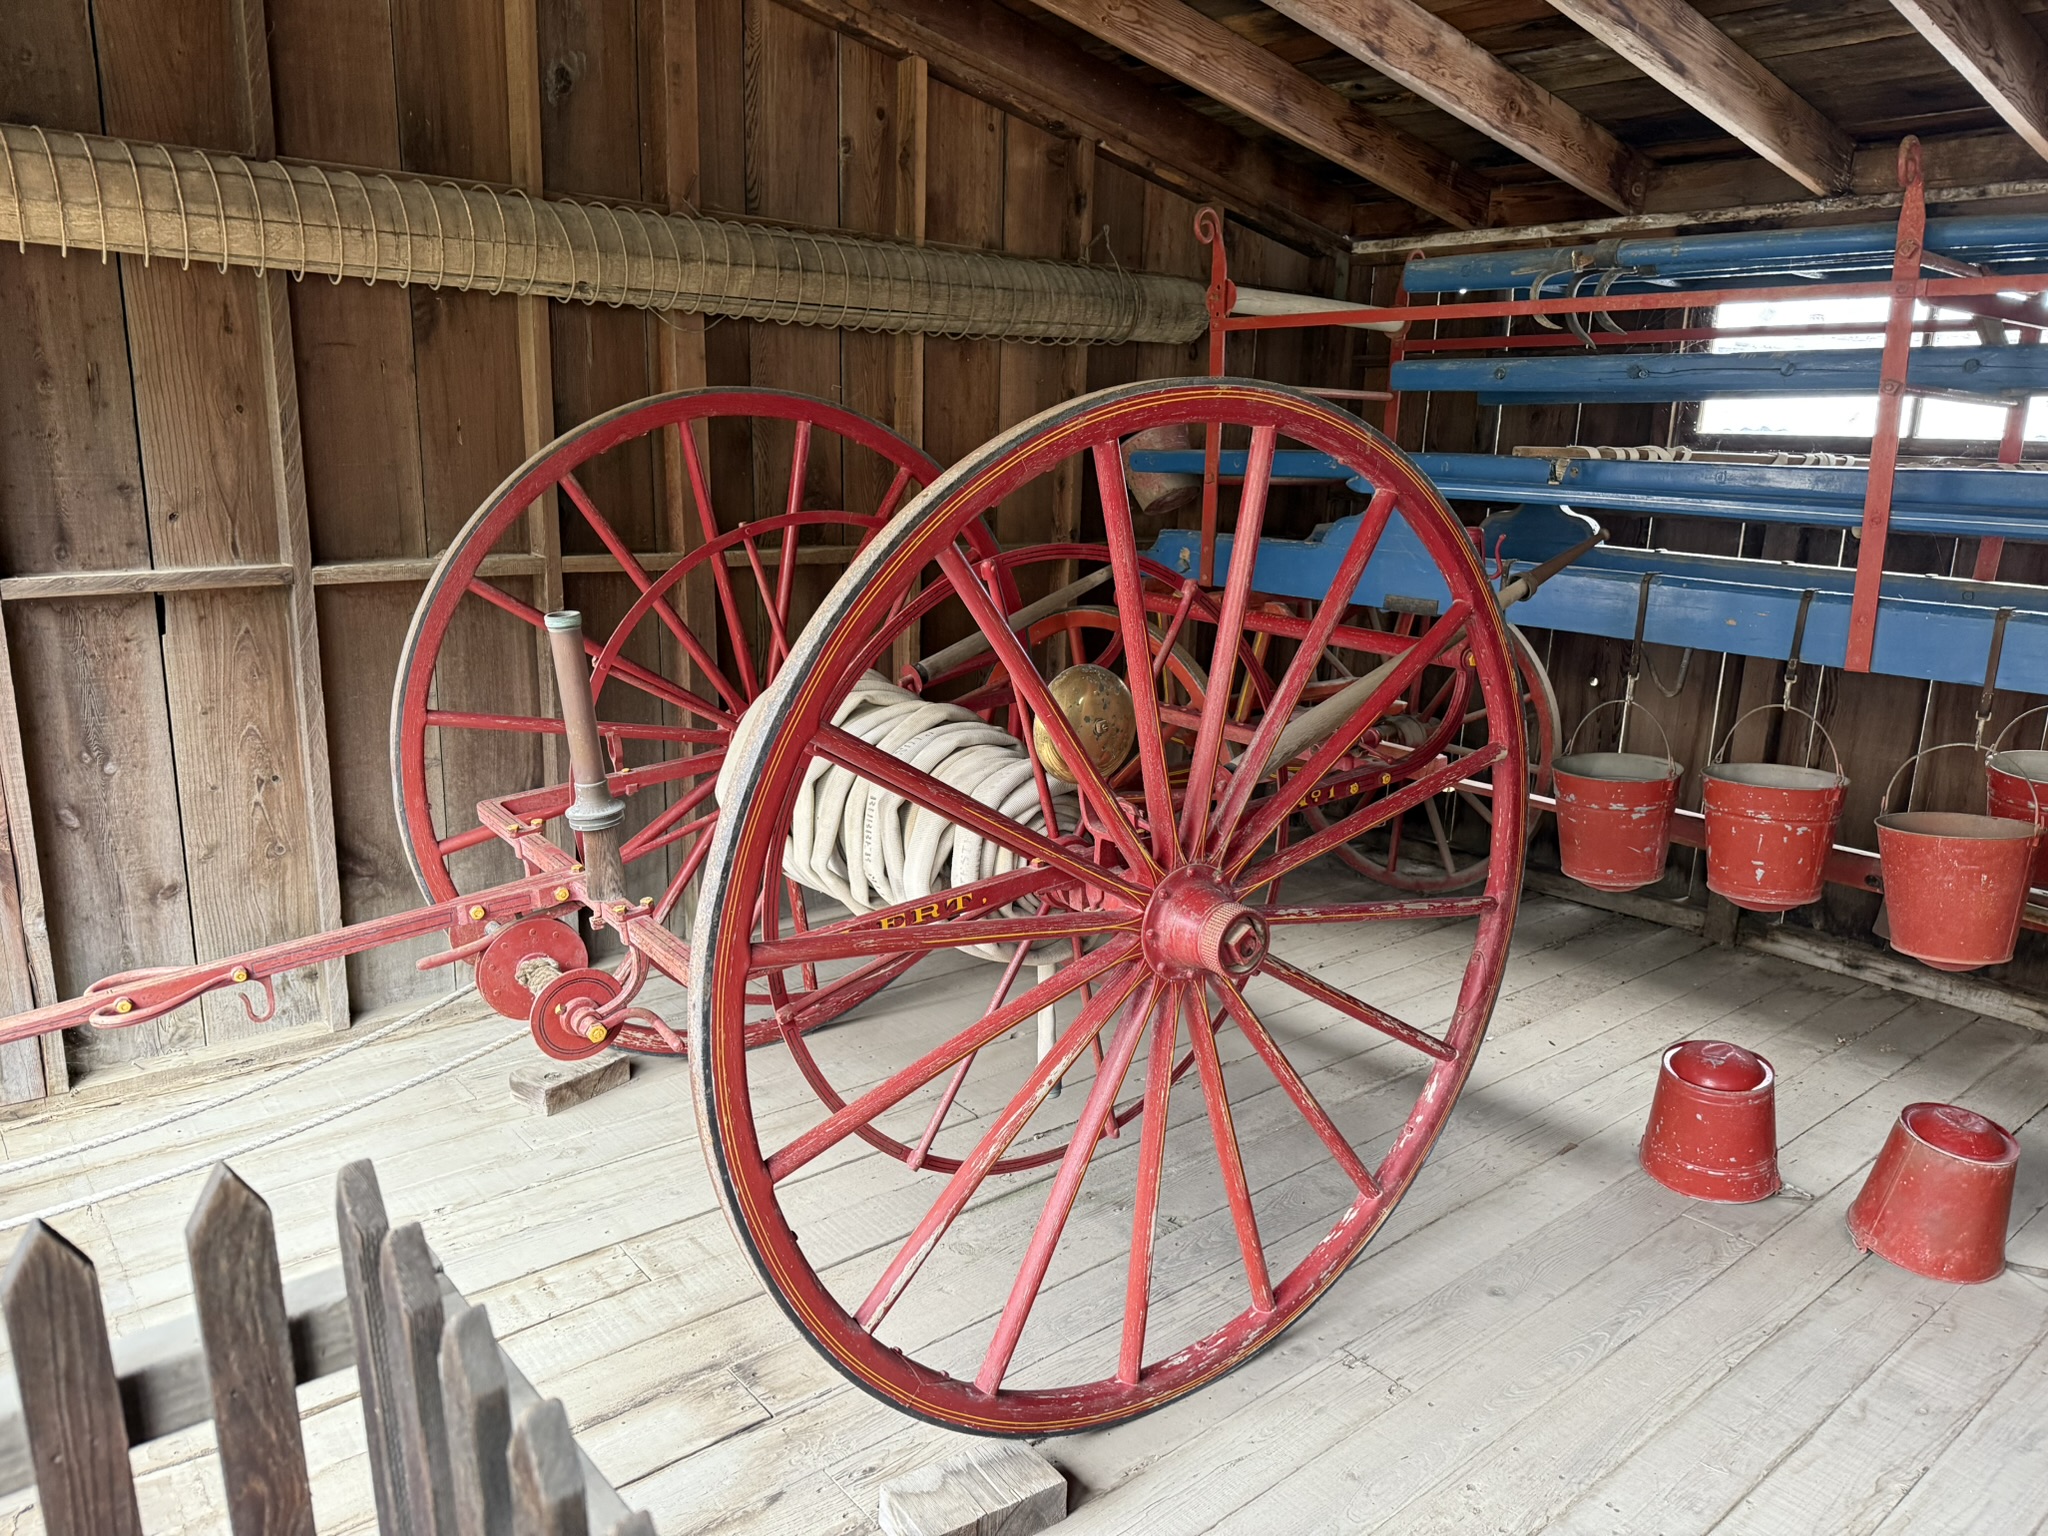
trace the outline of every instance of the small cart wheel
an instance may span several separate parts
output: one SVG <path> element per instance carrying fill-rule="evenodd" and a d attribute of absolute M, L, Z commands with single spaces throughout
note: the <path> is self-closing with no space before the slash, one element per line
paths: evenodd
<path fill-rule="evenodd" d="M 689 981 L 698 1111 L 721 1197 L 751 1259 L 794 1324 L 851 1380 L 905 1411 L 972 1432 L 1035 1435 L 1109 1424 L 1162 1405 L 1214 1379 L 1268 1344 L 1356 1259 L 1420 1170 L 1472 1065 L 1502 976 L 1521 880 L 1527 766 L 1512 644 L 1476 555 L 1456 517 L 1407 458 L 1364 424 L 1308 396 L 1249 381 L 1216 380 L 1112 388 L 1033 418 L 946 472 L 870 545 L 808 626 L 735 745 L 734 774 L 748 789 L 715 830 Z M 749 917 L 778 868 L 794 801 L 828 764 L 1008 855 L 998 873 L 901 907 L 814 926 L 800 944 L 763 937 Z M 1281 443 L 1331 455 L 1381 490 L 1331 580 L 1350 592 L 1390 518 L 1403 518 L 1444 579 L 1450 602 L 1419 635 L 1345 624 L 1346 605 L 1327 602 L 1305 618 L 1255 599 L 1250 580 Z M 1041 832 L 836 725 L 905 622 L 924 615 L 982 640 L 986 660 L 928 685 L 1012 737 L 987 749 L 1025 754 L 1038 728 L 1078 775 L 1079 820 L 1055 817 L 1044 759 L 1034 758 Z M 1101 646 L 1092 615 L 1019 634 L 984 562 L 960 544 L 980 511 L 1077 469 L 1098 499 L 1105 542 L 1037 589 L 1108 569 L 1086 604 L 1117 613 L 1120 653 Z M 1222 588 L 1205 591 L 1141 556 L 1119 444 L 1162 426 L 1250 444 L 1244 487 L 1225 491 L 1219 518 L 1236 532 Z M 1497 785 L 1484 890 L 1457 896 L 1360 901 L 1348 875 L 1312 864 L 1412 805 L 1467 781 Z M 747 1051 L 750 985 L 800 956 L 819 965 L 932 955 L 954 975 L 882 993 L 869 1026 L 802 1037 L 808 1060 L 840 1086 L 825 1116 L 794 1052 Z M 1485 711 L 1468 753 L 1415 774 L 1378 730 L 1426 668 L 1464 668 Z M 1345 957 L 1394 941 L 1420 921 L 1460 935 L 1464 977 L 1440 1016 L 1404 1020 Z M 1117 674 L 1130 694 L 1137 767 L 1089 758 L 1047 674 L 1079 650 Z M 1033 987 L 987 1008 L 975 952 L 1033 943 L 1068 950 Z M 1247 719 L 1235 719 L 1246 636 L 1268 635 L 1270 686 Z M 1383 664 L 1352 687 L 1327 688 L 1332 654 L 1365 651 Z M 906 1166 L 880 1142 L 947 1146 L 951 1171 Z M 1324 832 L 1294 838 L 1295 812 L 1312 797 L 1332 819 Z M 1042 1053 L 1028 1024 L 1046 1006 L 1058 1020 Z M 1202 670 L 1155 667 L 1186 646 Z M 1058 1159 L 1019 1165 L 1019 1154 L 1046 1146 Z"/>
<path fill-rule="evenodd" d="M 879 423 L 820 399 L 769 389 L 707 389 L 657 396 L 622 406 L 564 433 L 506 479 L 454 537 L 429 581 L 406 638 L 392 705 L 390 750 L 396 811 L 404 848 L 425 897 L 440 902 L 516 875 L 513 857 L 474 816 L 479 799 L 520 796 L 521 815 L 558 816 L 570 799 L 542 631 L 543 563 L 532 551 L 552 544 L 566 556 L 565 601 L 583 612 L 600 733 L 611 756 L 612 786 L 630 805 L 624 855 L 630 894 L 650 900 L 658 921 L 681 923 L 681 901 L 709 849 L 716 777 L 738 718 L 784 666 L 799 621 L 872 534 L 939 471 L 933 460 Z M 692 531 L 661 528 L 656 488 L 665 475 L 680 487 Z M 763 899 L 773 923 L 804 923 L 804 892 L 790 883 Z M 660 1052 L 672 1049 L 650 1029 L 625 1030 L 623 1047 Z M 978 521 L 965 535 L 978 554 L 993 553 L 995 543 Z M 638 552 L 678 540 L 689 548 L 644 564 Z"/>

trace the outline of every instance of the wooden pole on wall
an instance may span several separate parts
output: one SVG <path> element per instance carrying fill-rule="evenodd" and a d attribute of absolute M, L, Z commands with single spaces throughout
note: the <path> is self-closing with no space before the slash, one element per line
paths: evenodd
<path fill-rule="evenodd" d="M 537 10 L 535 0 L 504 0 L 504 21 L 511 174 L 513 184 L 534 195 L 544 191 Z M 549 300 L 528 296 L 515 298 L 522 447 L 530 455 L 555 437 Z M 546 613 L 562 608 L 565 600 L 556 494 L 550 490 L 537 499 L 528 512 L 528 550 L 542 562 L 535 595 L 537 605 Z M 553 664 L 544 640 L 535 641 L 543 714 L 554 714 Z M 565 774 L 561 739 L 550 735 L 542 740 L 549 782 L 559 782 Z"/>
<path fill-rule="evenodd" d="M 298 725 L 300 766 L 305 788 L 310 871 L 317 924 L 324 930 L 340 926 L 343 919 L 315 598 L 311 570 L 311 544 L 287 278 L 283 273 L 260 273 L 256 279 L 260 309 L 258 341 L 262 364 L 270 464 L 280 561 L 292 572 L 286 594 L 292 700 Z M 243 99 L 239 105 L 248 153 L 263 158 L 275 157 L 277 146 L 263 0 L 235 0 L 235 37 Z M 330 1029 L 345 1030 L 352 1023 L 345 962 L 337 958 L 320 966 L 321 1008 Z"/>
<path fill-rule="evenodd" d="M 928 129 L 929 73 L 927 61 L 919 55 L 907 55 L 895 65 L 896 104 L 892 120 L 893 134 L 891 205 L 892 236 L 921 245 L 925 242 L 928 183 Z M 891 338 L 891 426 L 912 444 L 924 445 L 925 343 L 922 334 L 902 334 Z M 914 627 L 896 639 L 891 650 L 892 675 L 900 676 L 920 658 L 920 638 Z"/>
<path fill-rule="evenodd" d="M 4 620 L 0 614 L 0 1009 L 12 1014 L 58 1000 L 31 813 L 10 654 Z M 39 1098 L 69 1086 L 62 1036 L 54 1033 L 36 1041 L 22 1041 L 0 1049 L 0 1104 Z"/>

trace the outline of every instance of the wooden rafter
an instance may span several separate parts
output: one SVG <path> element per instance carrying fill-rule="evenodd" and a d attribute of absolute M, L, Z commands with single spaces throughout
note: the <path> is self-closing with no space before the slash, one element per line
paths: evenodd
<path fill-rule="evenodd" d="M 1177 0 L 1035 0 L 1040 8 L 1141 60 L 1279 134 L 1461 228 L 1486 223 L 1489 188 L 1486 181 L 1439 150 L 1382 121 L 1253 42 Z"/>
<path fill-rule="evenodd" d="M 2048 44 L 2008 0 L 1892 0 L 1898 10 L 2039 155 L 2048 156 Z"/>
<path fill-rule="evenodd" d="M 1842 191 L 1850 182 L 1854 141 L 1685 0 L 1549 0 L 1553 7 L 1813 192 L 1824 195 Z"/>
<path fill-rule="evenodd" d="M 1277 234 L 1325 247 L 1337 245 L 1349 234 L 1353 200 L 1312 173 L 1159 91 L 1149 89 L 1119 69 L 990 0 L 782 0 L 788 7 L 894 54 L 924 57 L 934 78 L 1055 133 L 1094 139 L 1111 158 L 1200 199 L 1213 199 Z"/>
<path fill-rule="evenodd" d="M 1266 0 L 1276 10 L 1601 203 L 1624 213 L 1640 208 L 1647 185 L 1649 164 L 1604 128 L 1505 64 L 1454 26 L 1410 0 Z"/>

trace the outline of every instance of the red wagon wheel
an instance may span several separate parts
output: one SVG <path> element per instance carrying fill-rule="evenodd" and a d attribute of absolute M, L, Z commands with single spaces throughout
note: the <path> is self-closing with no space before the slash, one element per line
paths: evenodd
<path fill-rule="evenodd" d="M 690 980 L 701 1122 L 726 1207 L 753 1262 L 794 1323 L 853 1381 L 906 1411 L 971 1431 L 1033 1435 L 1110 1423 L 1163 1404 L 1246 1360 L 1298 1316 L 1360 1252 L 1415 1177 L 1471 1067 L 1499 984 L 1519 890 L 1524 808 L 1519 793 L 1496 797 L 1485 891 L 1457 897 L 1360 902 L 1308 866 L 1322 854 L 1464 779 L 1520 787 L 1527 773 L 1510 642 L 1475 553 L 1453 514 L 1407 459 L 1371 429 L 1309 397 L 1245 381 L 1219 380 L 1114 388 L 1037 417 L 951 469 L 871 545 L 813 620 L 734 751 L 748 795 L 715 831 Z M 1111 571 L 1090 602 L 1116 611 L 1136 739 L 1136 772 L 1090 764 L 1031 647 L 961 537 L 980 510 L 1052 477 L 1074 458 L 1097 490 L 1105 537 L 1095 562 L 1070 545 L 1077 569 Z M 749 920 L 807 774 L 833 764 L 1015 856 L 1008 873 L 786 940 L 764 940 Z M 1038 726 L 1078 777 L 1079 827 L 1048 837 L 832 724 L 903 625 L 933 613 L 984 638 L 988 667 L 946 685 L 1027 743 Z M 1423 634 L 1406 638 L 1345 623 L 1340 603 L 1297 617 L 1253 601 L 1249 580 L 1280 443 L 1327 453 L 1381 489 L 1330 583 L 1349 592 L 1390 517 L 1404 518 L 1443 574 L 1451 602 Z M 959 986 L 898 982 L 870 1009 L 871 1024 L 809 1036 L 808 1053 L 845 1088 L 823 1118 L 789 1055 L 745 1049 L 749 982 L 800 957 L 932 954 L 958 971 L 968 945 L 1067 945 L 1073 956 L 1000 1006 L 961 1008 Z M 1207 593 L 1140 558 L 1119 447 L 1132 433 L 1180 425 L 1250 445 L 1227 584 Z M 1397 939 L 1415 921 L 1442 923 L 1470 940 L 1462 980 L 1446 1021 L 1404 1022 L 1337 959 Z M 1466 668 L 1488 709 L 1472 753 L 1406 780 L 1377 729 L 1428 666 Z M 1178 708 L 1133 659 L 1180 645 L 1202 659 L 1207 682 L 1198 709 Z M 1271 692 L 1248 721 L 1231 721 L 1246 635 L 1270 635 Z M 1359 688 L 1300 704 L 1335 652 L 1375 652 L 1384 666 Z M 909 1144 L 933 1135 L 952 1144 L 950 1172 L 906 1165 L 864 1138 Z M 1336 816 L 1324 832 L 1287 844 L 1287 822 L 1311 794 Z M 1049 1005 L 1059 1026 L 1042 1056 L 1025 1025 Z M 1059 1148 L 1057 1159 L 1017 1166 L 1034 1148 Z"/>
<path fill-rule="evenodd" d="M 557 788 L 565 806 L 567 767 L 548 751 L 562 730 L 534 641 L 545 605 L 534 550 L 551 538 L 566 557 L 565 602 L 583 612 L 601 735 L 610 751 L 614 786 L 634 809 L 624 850 L 630 890 L 669 920 L 708 852 L 715 782 L 737 719 L 783 667 L 800 621 L 873 533 L 939 471 L 930 458 L 878 423 L 824 401 L 782 391 L 705 389 L 634 401 L 574 428 L 534 455 L 486 500 L 451 542 L 417 607 L 402 655 L 392 712 L 391 764 L 403 845 L 424 894 L 439 902 L 512 876 L 517 864 L 474 814 L 477 801 Z M 692 522 L 689 552 L 648 562 L 639 553 L 678 534 L 657 524 L 662 473 L 678 475 Z M 650 1029 L 629 1025 L 612 1043 L 663 1052 L 676 1046 Z M 780 920 L 804 921 L 804 893 L 793 887 L 770 898 Z M 995 547 L 978 523 L 967 534 L 978 549 Z"/>
<path fill-rule="evenodd" d="M 1348 865 L 1379 884 L 1423 895 L 1466 889 L 1485 883 L 1489 861 L 1484 826 L 1492 817 L 1490 786 L 1462 785 L 1418 805 L 1363 839 L 1339 845 L 1335 852 Z M 1425 676 L 1414 708 L 1400 715 L 1392 733 L 1405 746 L 1456 756 L 1465 753 L 1471 740 L 1484 740 L 1484 701 L 1465 703 L 1453 677 Z M 1519 678 L 1530 790 L 1547 797 L 1553 790 L 1551 766 L 1562 734 L 1558 706 L 1545 666 L 1522 632 L 1509 624 L 1508 633 Z M 1320 830 L 1328 820 L 1313 806 L 1304 814 L 1311 827 Z M 1455 700 L 1463 714 L 1455 725 L 1443 717 Z"/>

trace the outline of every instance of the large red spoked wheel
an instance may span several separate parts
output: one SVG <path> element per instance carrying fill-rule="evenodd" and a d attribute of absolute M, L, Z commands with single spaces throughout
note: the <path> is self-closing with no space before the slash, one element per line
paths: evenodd
<path fill-rule="evenodd" d="M 1334 850 L 1345 863 L 1380 884 L 1426 896 L 1483 885 L 1490 864 L 1486 826 L 1492 815 L 1490 786 L 1462 785 L 1427 800 L 1363 838 Z M 1483 700 L 1470 700 L 1453 672 L 1426 674 L 1414 705 L 1398 717 L 1388 736 L 1431 758 L 1464 755 L 1471 741 L 1485 739 Z M 1531 791 L 1547 797 L 1553 792 L 1552 763 L 1562 734 L 1557 701 L 1542 660 L 1520 630 L 1509 624 L 1508 636 L 1521 683 L 1521 703 Z M 1304 815 L 1314 829 L 1328 825 L 1321 811 L 1312 807 Z"/>
<path fill-rule="evenodd" d="M 1457 897 L 1361 901 L 1350 877 L 1314 860 L 1462 780 L 1521 787 L 1527 770 L 1510 641 L 1472 546 L 1452 513 L 1405 456 L 1360 422 L 1306 396 L 1251 382 L 1216 380 L 1115 388 L 1043 413 L 953 467 L 877 538 L 814 619 L 735 743 L 735 769 L 752 790 L 715 831 L 690 978 L 701 1122 L 726 1207 L 757 1269 L 797 1326 L 853 1381 L 906 1411 L 970 1431 L 1033 1435 L 1111 1423 L 1169 1402 L 1247 1359 L 1303 1312 L 1361 1251 L 1415 1177 L 1472 1066 L 1498 988 L 1517 902 L 1525 809 L 1519 792 L 1496 796 L 1485 891 Z M 929 899 L 768 941 L 747 918 L 776 865 L 794 796 L 826 764 L 852 771 L 921 814 L 1011 852 L 1014 869 Z M 1079 774 L 1080 823 L 1055 820 L 1040 776 L 1048 837 L 832 724 L 904 624 L 939 611 L 984 637 L 986 662 L 931 684 L 1027 743 L 1035 723 Z M 1280 444 L 1322 451 L 1381 488 L 1330 585 L 1348 593 L 1391 516 L 1405 518 L 1444 576 L 1452 601 L 1413 637 L 1348 622 L 1339 602 L 1300 617 L 1255 599 L 1249 580 Z M 1121 648 L 1101 646 L 1093 613 L 1037 645 L 1007 622 L 994 578 L 1009 555 L 978 562 L 962 541 L 977 513 L 1078 461 L 1099 497 L 1103 542 L 1059 548 L 1066 571 L 1112 573 L 1080 602 L 1116 612 Z M 1225 585 L 1208 591 L 1141 557 L 1118 444 L 1139 431 L 1188 426 L 1249 447 L 1249 473 L 1220 511 L 1237 536 Z M 833 1076 L 840 1104 L 820 1118 L 803 1070 L 786 1052 L 745 1050 L 749 983 L 794 961 L 920 953 L 969 973 L 942 986 L 901 980 L 868 1005 L 869 1024 L 804 1037 L 811 1065 Z M 1377 729 L 1428 667 L 1466 668 L 1488 710 L 1472 752 L 1415 774 Z M 1417 1024 L 1372 997 L 1368 956 L 1422 921 L 1449 927 L 1469 943 L 1454 1006 Z M 1045 674 L 1082 648 L 1129 687 L 1136 767 L 1090 767 Z M 1036 945 L 1065 954 L 1036 984 L 993 1005 L 967 947 Z M 1247 721 L 1232 721 L 1249 637 L 1265 636 L 1270 689 Z M 1289 820 L 1311 795 L 1334 817 L 1325 832 L 1289 842 Z M 1337 654 L 1378 657 L 1361 686 L 1329 689 Z M 1058 1022 L 1041 1057 L 1029 1021 L 1048 1006 Z M 890 1147 L 946 1147 L 944 1171 Z"/>
<path fill-rule="evenodd" d="M 611 754 L 614 786 L 632 806 L 625 852 L 629 889 L 669 920 L 709 850 L 715 779 L 736 721 L 785 664 L 797 627 L 865 541 L 939 471 L 931 459 L 877 422 L 827 402 L 783 391 L 706 389 L 654 397 L 620 407 L 566 432 L 511 475 L 456 534 L 427 586 L 406 640 L 392 707 L 391 758 L 396 806 L 406 852 L 425 896 L 438 902 L 516 875 L 516 861 L 475 816 L 476 802 L 560 786 L 569 799 L 545 652 L 536 645 L 547 595 L 536 550 L 555 540 L 567 569 L 561 601 L 582 611 L 600 731 Z M 689 528 L 662 526 L 662 477 L 679 482 Z M 629 1025 L 613 1043 L 656 1052 L 674 1049 L 673 1039 Z M 803 922 L 803 893 L 793 888 L 767 899 L 775 921 Z M 645 552 L 682 543 L 688 552 L 645 558 Z M 978 525 L 967 536 L 994 548 Z"/>

